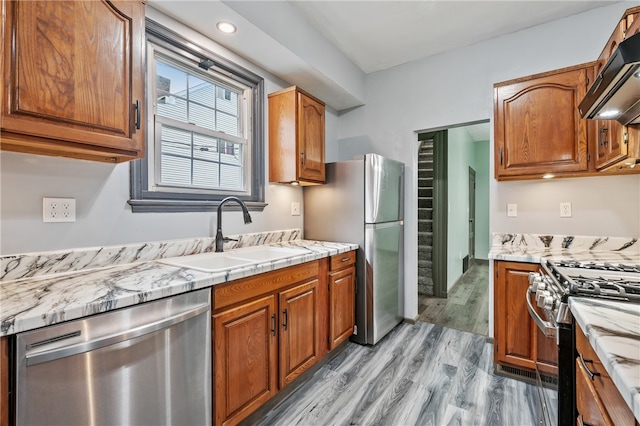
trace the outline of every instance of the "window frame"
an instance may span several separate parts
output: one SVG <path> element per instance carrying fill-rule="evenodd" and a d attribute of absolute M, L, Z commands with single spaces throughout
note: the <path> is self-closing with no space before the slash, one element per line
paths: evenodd
<path fill-rule="evenodd" d="M 145 120 L 147 124 L 146 148 L 147 156 L 130 162 L 130 198 L 128 202 L 133 212 L 192 212 L 213 211 L 226 196 L 233 195 L 243 200 L 251 211 L 262 211 L 267 204 L 264 201 L 265 170 L 264 143 L 264 79 L 256 74 L 191 42 L 182 36 L 146 17 L 146 41 L 152 43 L 163 51 L 178 55 L 181 59 L 192 60 L 194 65 L 205 62 L 209 69 L 213 69 L 228 79 L 248 88 L 252 101 L 251 110 L 248 114 L 250 132 L 246 155 L 248 156 L 247 171 L 251 178 L 245 184 L 246 192 L 242 193 L 232 190 L 191 191 L 185 192 L 164 189 L 160 191 L 150 189 L 149 173 L 155 169 L 155 165 L 149 166 L 149 162 L 155 162 L 155 128 L 157 124 L 153 118 L 152 96 L 155 90 L 147 90 L 146 109 L 148 116 Z"/>

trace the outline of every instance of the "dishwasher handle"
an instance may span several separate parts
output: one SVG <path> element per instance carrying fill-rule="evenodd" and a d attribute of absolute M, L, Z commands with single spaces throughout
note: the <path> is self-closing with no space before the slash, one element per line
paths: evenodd
<path fill-rule="evenodd" d="M 209 303 L 197 305 L 192 309 L 177 314 L 151 323 L 145 324 L 129 330 L 96 338 L 91 340 L 53 349 L 45 350 L 25 355 L 27 366 L 39 364 L 82 353 L 87 352 L 132 339 L 151 333 L 172 327 L 177 324 L 202 314 L 209 310 Z"/>

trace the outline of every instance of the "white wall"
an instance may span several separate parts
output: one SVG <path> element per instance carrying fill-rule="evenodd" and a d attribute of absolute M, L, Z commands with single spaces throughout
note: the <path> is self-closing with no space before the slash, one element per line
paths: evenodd
<path fill-rule="evenodd" d="M 638 2 L 621 2 L 457 50 L 367 75 L 366 105 L 339 115 L 338 153 L 342 144 L 348 145 L 350 152 L 370 150 L 406 163 L 405 211 L 405 318 L 417 317 L 417 192 L 415 183 L 417 164 L 417 131 L 444 127 L 492 118 L 493 83 L 591 61 L 596 59 L 624 10 Z M 563 180 L 541 183 L 522 182 L 498 183 L 491 178 L 490 191 L 491 231 L 530 232 L 569 232 L 586 235 L 640 236 L 640 175 L 630 177 L 604 177 Z M 544 220 L 524 221 L 534 216 L 520 216 L 517 221 L 508 221 L 504 212 L 506 198 L 521 205 L 525 215 L 529 201 L 540 194 L 538 186 L 543 185 L 554 199 L 579 202 L 573 194 L 590 195 L 573 208 L 579 217 L 559 219 L 559 207 L 550 201 L 538 206 L 536 214 Z"/>
<path fill-rule="evenodd" d="M 0 157 L 0 253 L 4 255 L 37 251 L 208 236 L 215 234 L 215 212 L 189 213 L 132 213 L 127 203 L 129 196 L 129 167 L 128 163 L 116 165 L 93 162 L 6 152 L 2 151 Z M 245 226 L 240 212 L 224 212 L 223 229 L 226 235 L 241 233 L 296 228 L 303 228 L 303 216 L 290 216 L 290 202 L 303 202 L 301 188 L 266 183 L 265 199 L 269 205 L 261 212 L 252 213 L 253 223 Z M 288 86 L 284 82 L 200 35 L 168 19 L 148 8 L 154 18 L 184 34 L 190 40 L 241 65 L 265 78 L 265 116 L 266 114 L 266 94 Z M 77 221 L 73 223 L 42 223 L 42 200 L 44 196 L 77 198 Z M 337 113 L 327 108 L 326 119 L 326 138 L 328 146 L 335 146 L 337 130 Z M 268 133 L 265 120 L 265 146 Z M 268 164 L 268 147 L 264 164 Z"/>

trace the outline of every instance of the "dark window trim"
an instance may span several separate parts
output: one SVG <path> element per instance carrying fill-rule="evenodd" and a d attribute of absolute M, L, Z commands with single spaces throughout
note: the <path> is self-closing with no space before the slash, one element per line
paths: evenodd
<path fill-rule="evenodd" d="M 206 62 L 209 67 L 251 87 L 253 100 L 252 107 L 252 126 L 253 138 L 251 144 L 252 153 L 251 174 L 252 178 L 251 187 L 252 196 L 238 196 L 251 211 L 262 211 L 266 205 L 265 201 L 264 114 L 264 79 L 256 74 L 226 59 L 195 45 L 179 34 L 151 20 L 146 17 L 146 32 L 148 39 L 159 45 L 173 50 L 178 49 L 199 58 L 201 62 Z M 177 192 L 164 192 L 149 191 L 148 180 L 147 157 L 130 162 L 130 199 L 128 203 L 134 213 L 141 212 L 209 212 L 216 208 L 221 200 L 226 196 L 222 193 L 214 194 L 192 194 Z M 149 142 L 149 133 L 145 142 Z"/>

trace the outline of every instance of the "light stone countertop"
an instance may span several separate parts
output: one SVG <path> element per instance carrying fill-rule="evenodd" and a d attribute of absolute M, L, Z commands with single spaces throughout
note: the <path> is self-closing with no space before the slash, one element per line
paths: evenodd
<path fill-rule="evenodd" d="M 640 304 L 616 302 L 593 298 L 579 297 L 573 297 L 569 299 L 569 304 L 572 314 L 602 362 L 604 367 L 630 408 L 638 422 L 640 422 Z"/>
<path fill-rule="evenodd" d="M 135 245 L 122 248 L 79 250 L 53 254 L 37 254 L 5 256 L 1 259 L 5 277 L 0 282 L 0 336 L 8 335 L 133 305 L 283 268 L 358 249 L 357 244 L 301 240 L 298 233 L 293 233 L 291 241 L 280 237 L 277 242 L 270 241 L 270 245 L 300 249 L 302 253 L 282 259 L 233 268 L 213 273 L 173 266 L 157 261 L 169 257 L 167 253 L 177 256 L 208 252 L 211 244 L 199 244 L 197 251 L 191 246 L 189 251 L 177 255 L 174 250 L 161 250 L 166 255 L 156 254 L 143 258 L 138 254 L 136 259 L 121 255 L 125 252 L 137 253 Z M 96 267 L 76 269 L 72 267 L 56 268 L 61 263 L 72 265 L 91 258 L 87 263 L 96 264 L 97 253 L 111 253 Z M 6 280 L 7 270 L 21 270 L 22 279 Z M 258 243 L 270 240 L 257 238 Z M 43 270 L 56 273 L 39 273 Z M 183 241 L 175 244 L 185 246 Z"/>
<path fill-rule="evenodd" d="M 575 319 L 587 336 L 589 341 L 602 361 L 605 368 L 636 418 L 640 423 L 640 304 L 610 301 L 601 299 L 582 297 L 569 297 L 570 309 Z M 492 245 L 489 255 L 489 259 L 531 263 L 540 263 L 542 259 L 569 260 L 620 263 L 640 265 L 640 243 L 637 238 L 619 238 L 525 234 L 492 234 Z"/>

